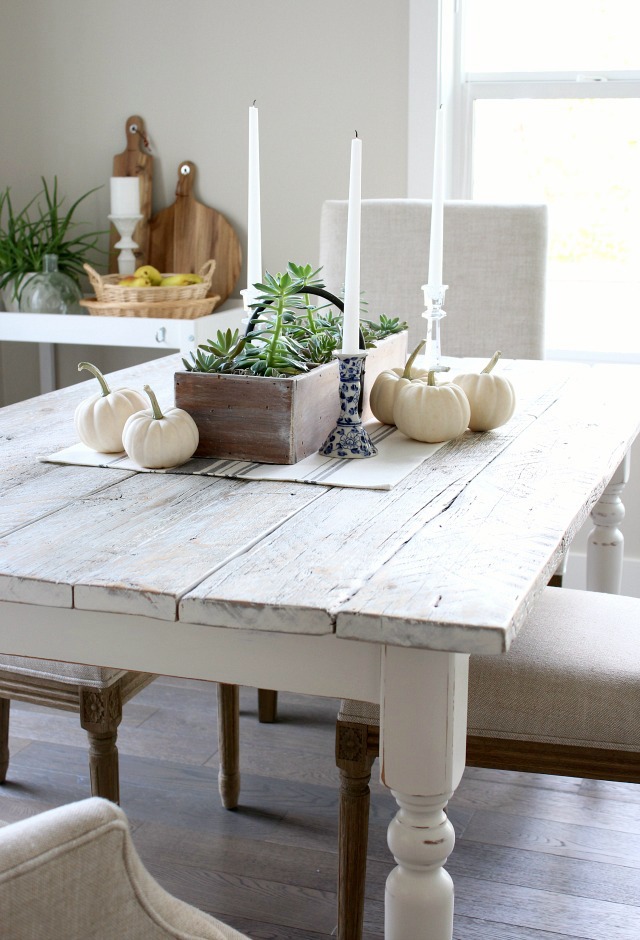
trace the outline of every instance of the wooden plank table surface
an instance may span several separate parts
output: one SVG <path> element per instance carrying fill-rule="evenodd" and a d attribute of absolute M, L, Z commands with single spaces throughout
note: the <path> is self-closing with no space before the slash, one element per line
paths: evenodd
<path fill-rule="evenodd" d="M 464 770 L 468 653 L 504 653 L 569 544 L 626 456 L 640 426 L 640 410 L 635 406 L 640 368 L 508 361 L 500 366 L 516 385 L 519 405 L 511 422 L 496 431 L 451 441 L 390 491 L 382 491 L 53 465 L 36 459 L 74 443 L 73 410 L 94 388 L 84 383 L 0 410 L 0 651 L 313 694 L 362 699 L 381 704 L 383 777 L 401 807 L 389 833 L 403 832 L 400 863 L 388 882 L 385 936 L 390 940 L 450 940 L 453 891 L 443 866 L 453 844 L 444 809 Z M 181 360 L 174 356 L 111 375 L 111 386 L 151 384 L 163 405 L 172 405 L 173 375 Z"/>

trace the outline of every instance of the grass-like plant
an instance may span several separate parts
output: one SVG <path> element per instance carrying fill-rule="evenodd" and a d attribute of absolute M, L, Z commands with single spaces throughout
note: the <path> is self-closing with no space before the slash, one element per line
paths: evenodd
<path fill-rule="evenodd" d="M 79 205 L 100 187 L 96 187 L 78 198 L 67 210 L 63 209 L 64 197 L 59 195 L 57 176 L 51 187 L 42 176 L 43 189 L 19 211 L 14 210 L 9 187 L 0 193 L 0 290 L 13 283 L 14 297 L 19 299 L 20 283 L 26 274 L 43 271 L 45 254 L 55 254 L 58 258 L 58 270 L 72 277 L 80 286 L 80 279 L 84 274 L 83 265 L 93 250 L 100 251 L 97 247 L 100 236 L 106 231 L 87 232 L 79 230 L 83 224 L 74 221 L 74 215 Z"/>
<path fill-rule="evenodd" d="M 314 270 L 311 265 L 300 266 L 290 262 L 285 273 L 273 275 L 266 271 L 264 282 L 255 285 L 260 292 L 254 305 L 250 331 L 241 337 L 238 331 L 218 331 L 217 336 L 200 345 L 189 361 L 182 359 L 187 371 L 258 375 L 276 377 L 300 374 L 329 361 L 342 344 L 342 313 L 332 309 L 330 298 L 319 304 L 316 295 L 311 292 L 317 288 L 326 293 L 324 283 L 318 276 L 320 269 Z M 362 318 L 359 325 L 367 348 L 384 337 L 407 329 L 407 323 L 382 315 L 378 323 Z"/>

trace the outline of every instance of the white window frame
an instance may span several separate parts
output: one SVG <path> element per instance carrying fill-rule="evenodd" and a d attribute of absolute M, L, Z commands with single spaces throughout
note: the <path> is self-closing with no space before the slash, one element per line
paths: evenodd
<path fill-rule="evenodd" d="M 452 120 L 450 128 L 451 158 L 449 169 L 451 182 L 450 191 L 453 198 L 472 199 L 473 110 L 475 101 L 496 99 L 511 100 L 521 99 L 588 98 L 640 98 L 640 71 L 536 72 L 465 73 L 463 68 L 464 14 L 465 0 L 453 0 L 453 27 L 450 83 Z M 640 351 L 601 354 L 576 350 L 571 352 L 571 358 L 623 362 L 640 362 Z M 550 358 L 567 358 L 567 351 L 559 352 L 549 349 L 546 354 Z"/>

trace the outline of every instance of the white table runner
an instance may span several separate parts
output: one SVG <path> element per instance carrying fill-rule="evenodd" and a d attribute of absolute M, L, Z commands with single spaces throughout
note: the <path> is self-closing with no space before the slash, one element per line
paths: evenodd
<path fill-rule="evenodd" d="M 437 452 L 444 444 L 427 444 L 409 439 L 394 427 L 383 425 L 376 421 L 369 421 L 366 427 L 378 451 L 375 456 L 362 459 L 334 458 L 315 453 L 293 465 L 278 465 L 218 458 L 192 458 L 180 466 L 161 470 L 148 470 L 139 466 L 124 454 L 110 454 L 98 453 L 79 443 L 55 453 L 39 458 L 42 462 L 111 468 L 141 472 L 187 474 L 260 480 L 273 480 L 359 488 L 389 490 L 423 462 Z"/>

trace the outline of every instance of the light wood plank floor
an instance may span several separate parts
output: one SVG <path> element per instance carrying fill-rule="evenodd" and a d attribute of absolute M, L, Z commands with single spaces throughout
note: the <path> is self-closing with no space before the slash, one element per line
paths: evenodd
<path fill-rule="evenodd" d="M 137 847 L 148 868 L 170 892 L 238 927 L 255 940 L 321 940 L 334 931 L 337 827 L 337 774 L 333 761 L 335 701 L 282 694 L 277 725 L 258 725 L 255 689 L 241 692 L 242 804 L 236 813 L 222 810 L 217 793 L 216 688 L 212 684 L 161 677 L 127 705 L 119 739 L 122 805 L 130 819 Z M 639 786 L 469 769 L 449 808 L 458 841 L 447 866 L 456 883 L 455 940 L 637 940 L 640 936 L 640 790 Z M 85 736 L 75 715 L 12 702 L 10 770 L 7 783 L 0 788 L 0 820 L 9 822 L 89 795 Z M 383 884 L 391 865 L 385 830 L 396 804 L 378 782 L 373 783 L 365 940 L 383 937 Z"/>

